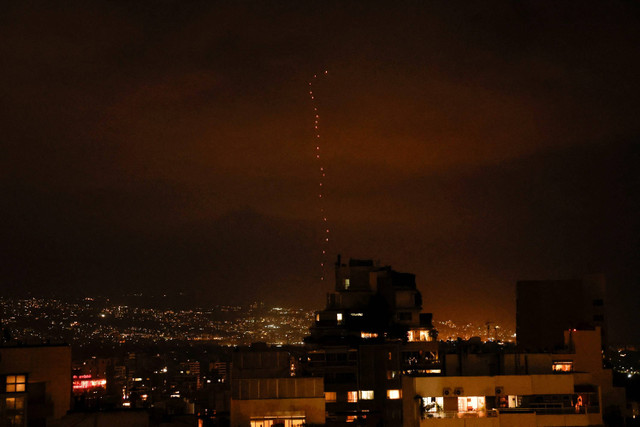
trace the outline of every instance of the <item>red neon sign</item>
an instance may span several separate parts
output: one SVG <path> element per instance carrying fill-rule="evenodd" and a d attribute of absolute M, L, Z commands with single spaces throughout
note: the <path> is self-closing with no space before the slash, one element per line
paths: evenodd
<path fill-rule="evenodd" d="M 94 388 L 106 388 L 106 383 L 107 383 L 106 379 L 98 379 L 94 380 L 73 380 L 73 390 L 86 390 Z"/>

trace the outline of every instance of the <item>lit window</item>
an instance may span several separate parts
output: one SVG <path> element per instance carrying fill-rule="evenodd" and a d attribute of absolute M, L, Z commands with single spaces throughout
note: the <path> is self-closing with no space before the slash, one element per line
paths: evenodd
<path fill-rule="evenodd" d="M 410 330 L 407 332 L 408 342 L 423 341 L 432 341 L 432 339 L 430 335 L 428 330 Z"/>
<path fill-rule="evenodd" d="M 5 399 L 5 406 L 7 410 L 18 411 L 23 410 L 24 408 L 24 397 L 9 397 Z"/>
<path fill-rule="evenodd" d="M 25 397 L 23 396 L 14 395 L 11 397 L 7 397 L 4 399 L 3 424 L 1 425 L 14 426 L 24 426 L 25 404 Z M 0 404 L 1 407 L 1 401 Z"/>
<path fill-rule="evenodd" d="M 345 289 L 349 289 L 350 287 L 350 278 L 349 280 L 348 278 L 344 280 L 344 287 Z"/>
<path fill-rule="evenodd" d="M 8 393 L 21 392 L 25 392 L 26 386 L 26 375 L 8 375 L 6 378 L 6 387 L 5 391 Z"/>
<path fill-rule="evenodd" d="M 343 317 L 342 313 L 337 313 L 336 316 L 337 323 L 340 324 L 342 323 Z"/>
<path fill-rule="evenodd" d="M 508 398 L 508 406 L 509 408 L 513 408 L 520 407 L 522 402 L 522 398 L 521 396 L 513 395 L 509 395 Z"/>
<path fill-rule="evenodd" d="M 467 397 L 458 397 L 458 412 L 472 412 L 483 411 L 485 408 L 485 396 L 469 396 Z"/>
<path fill-rule="evenodd" d="M 387 399 L 395 400 L 396 399 L 400 399 L 401 397 L 401 390 L 397 389 L 389 389 L 391 390 L 387 390 Z"/>
<path fill-rule="evenodd" d="M 553 372 L 572 372 L 573 368 L 573 362 L 571 361 L 554 361 L 552 367 Z"/>
<path fill-rule="evenodd" d="M 443 397 L 423 397 L 423 407 L 426 412 L 431 413 L 435 413 L 443 411 Z"/>
<path fill-rule="evenodd" d="M 249 427 L 270 427 L 274 426 L 295 427 L 301 427 L 306 425 L 306 417 L 302 416 L 293 416 L 284 415 L 276 417 L 269 416 L 262 418 L 264 417 L 257 417 L 250 420 Z"/>
<path fill-rule="evenodd" d="M 325 392 L 325 401 L 328 402 L 336 402 L 337 399 L 336 392 Z"/>
<path fill-rule="evenodd" d="M 349 402 L 353 403 L 358 401 L 358 392 L 356 391 L 348 391 L 347 394 L 347 402 Z"/>
<path fill-rule="evenodd" d="M 365 332 L 361 332 L 361 338 L 365 339 L 376 338 L 378 337 L 378 334 L 376 333 Z"/>
<path fill-rule="evenodd" d="M 355 422 L 357 420 L 357 416 L 353 415 L 348 415 L 346 418 L 346 422 L 351 423 L 351 422 Z"/>
<path fill-rule="evenodd" d="M 374 396 L 374 391 L 372 390 L 361 390 L 360 393 L 360 399 L 363 400 L 373 400 Z"/>

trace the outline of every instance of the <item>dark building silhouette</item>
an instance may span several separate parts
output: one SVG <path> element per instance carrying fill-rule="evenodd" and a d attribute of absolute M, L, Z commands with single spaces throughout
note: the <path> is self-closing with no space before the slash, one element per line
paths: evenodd
<path fill-rule="evenodd" d="M 606 326 L 604 310 L 605 292 L 605 281 L 603 276 L 590 276 L 580 280 L 550 280 L 518 281 L 516 291 L 516 334 L 517 344 L 520 349 L 534 351 L 546 350 L 550 351 L 562 347 L 564 339 L 563 335 L 565 330 L 592 330 L 596 327 L 600 327 L 602 332 L 602 344 L 606 347 Z"/>
<path fill-rule="evenodd" d="M 431 314 L 422 312 L 422 297 L 416 286 L 414 274 L 396 272 L 390 266 L 381 266 L 370 260 L 351 259 L 344 265 L 339 256 L 336 265 L 336 278 L 335 291 L 328 294 L 326 308 L 317 313 L 315 322 L 306 341 L 308 352 L 305 369 L 313 375 L 324 377 L 327 422 L 336 425 L 345 422 L 358 422 L 365 425 L 403 425 L 402 392 L 402 377 L 407 375 L 418 376 L 436 375 L 440 373 L 436 339 L 437 333 L 433 327 Z"/>
<path fill-rule="evenodd" d="M 19 426 L 33 426 L 46 425 L 59 421 L 71 408 L 71 348 L 67 345 L 21 345 L 14 343 L 8 343 L 0 346 L 0 425 Z"/>

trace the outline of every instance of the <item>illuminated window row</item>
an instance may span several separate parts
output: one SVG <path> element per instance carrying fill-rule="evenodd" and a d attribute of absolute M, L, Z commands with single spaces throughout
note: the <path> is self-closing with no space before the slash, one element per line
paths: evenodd
<path fill-rule="evenodd" d="M 374 400 L 374 390 L 361 390 L 359 391 L 347 391 L 347 402 L 352 403 L 358 402 L 360 400 Z M 391 389 L 387 391 L 387 399 L 393 400 L 401 399 L 402 395 L 401 390 L 397 389 Z M 330 403 L 337 402 L 337 392 L 325 392 L 325 401 Z"/>
<path fill-rule="evenodd" d="M 366 339 L 376 338 L 378 337 L 378 333 L 368 332 L 361 332 L 361 338 Z"/>
<path fill-rule="evenodd" d="M 281 416 L 283 417 L 274 418 L 252 419 L 250 422 L 250 427 L 270 427 L 274 426 L 293 427 L 300 427 L 305 425 L 306 418 L 303 416 Z"/>
<path fill-rule="evenodd" d="M 552 365 L 552 368 L 553 372 L 572 372 L 573 370 L 573 362 L 571 361 L 554 361 Z"/>
<path fill-rule="evenodd" d="M 347 402 L 353 403 L 359 400 L 373 400 L 374 396 L 374 392 L 371 390 L 363 390 L 359 391 L 347 391 Z M 325 392 L 325 401 L 330 403 L 337 401 L 337 392 Z"/>
<path fill-rule="evenodd" d="M 457 406 L 458 412 L 476 412 L 485 410 L 485 396 L 466 396 L 466 397 L 457 397 Z M 423 410 L 428 413 L 437 413 L 443 411 L 444 403 L 444 397 L 424 397 L 422 400 Z"/>

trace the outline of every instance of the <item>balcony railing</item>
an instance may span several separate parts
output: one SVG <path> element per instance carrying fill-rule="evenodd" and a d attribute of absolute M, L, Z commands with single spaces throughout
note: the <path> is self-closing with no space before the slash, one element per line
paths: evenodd
<path fill-rule="evenodd" d="M 465 412 L 451 411 L 427 412 L 423 414 L 423 418 L 485 418 L 498 417 L 498 411 L 494 410 L 486 410 L 484 411 Z"/>
<path fill-rule="evenodd" d="M 433 374 L 437 371 L 441 371 L 442 367 L 440 360 L 423 360 L 421 361 L 415 361 L 410 363 L 406 361 L 402 364 L 402 370 L 403 374 L 411 376 L 418 376 L 430 374 Z"/>
<path fill-rule="evenodd" d="M 575 407 L 558 407 L 541 405 L 536 407 L 522 408 L 504 408 L 498 409 L 499 413 L 507 414 L 516 413 L 534 413 L 538 415 L 565 415 L 576 414 L 595 413 L 599 413 L 600 411 L 598 406 L 582 406 L 577 408 Z"/>
<path fill-rule="evenodd" d="M 559 408 L 555 407 L 539 408 L 502 408 L 498 410 L 471 411 L 469 412 L 448 411 L 430 412 L 426 412 L 422 415 L 424 419 L 431 418 L 486 418 L 497 417 L 501 414 L 524 414 L 526 413 L 540 415 L 579 415 L 589 413 L 599 413 L 599 407 L 592 406 L 590 407 L 581 407 L 577 409 L 573 407 L 567 407 Z"/>

